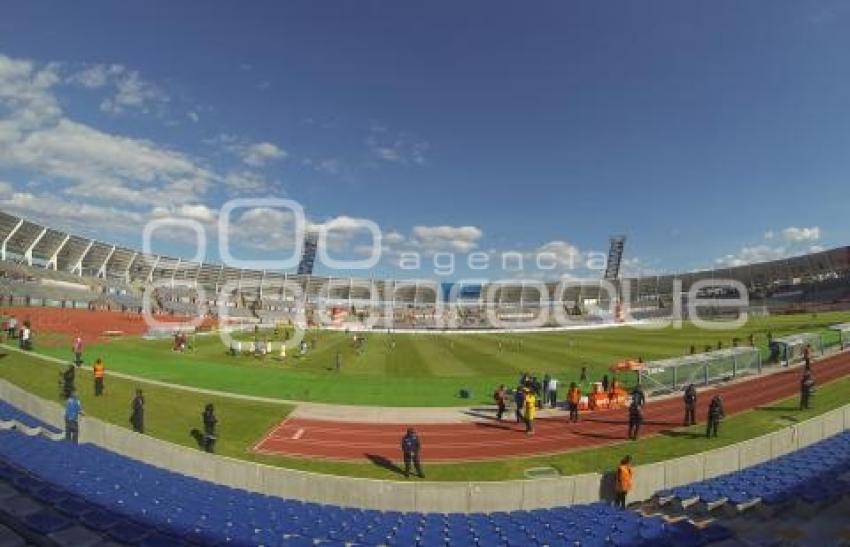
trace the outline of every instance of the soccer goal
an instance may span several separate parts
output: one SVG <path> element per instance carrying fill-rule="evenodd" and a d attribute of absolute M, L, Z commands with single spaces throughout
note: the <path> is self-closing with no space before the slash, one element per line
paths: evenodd
<path fill-rule="evenodd" d="M 761 369 L 761 355 L 758 349 L 747 346 L 725 349 L 666 359 L 647 362 L 639 372 L 640 381 L 645 390 L 656 393 L 668 393 L 680 390 L 691 384 L 703 386 L 726 381 L 739 377 L 758 373 Z"/>

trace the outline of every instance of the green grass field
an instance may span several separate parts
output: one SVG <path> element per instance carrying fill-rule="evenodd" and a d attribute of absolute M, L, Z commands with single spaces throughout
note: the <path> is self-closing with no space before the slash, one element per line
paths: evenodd
<path fill-rule="evenodd" d="M 549 333 L 449 335 L 440 334 L 406 335 L 368 334 L 364 348 L 356 349 L 350 337 L 338 332 L 309 332 L 307 339 L 316 341 L 316 347 L 303 357 L 290 354 L 284 361 L 276 357 L 231 357 L 217 335 L 197 336 L 194 352 L 174 353 L 171 340 L 152 341 L 127 337 L 88 347 L 84 355 L 89 364 L 99 355 L 109 369 L 160 381 L 236 393 L 293 400 L 363 405 L 402 406 L 462 406 L 490 401 L 490 395 L 497 384 L 515 385 L 521 372 L 527 371 L 542 377 L 547 371 L 563 383 L 578 380 L 581 367 L 586 366 L 592 379 L 600 379 L 614 362 L 628 358 L 649 360 L 686 354 L 693 343 L 700 352 L 706 345 L 730 347 L 734 336 L 746 343 L 750 333 L 756 333 L 759 346 L 766 350 L 766 332 L 778 335 L 811 331 L 822 332 L 826 342 L 836 343 L 837 333 L 829 330 L 830 325 L 850 321 L 849 312 L 755 318 L 739 330 L 701 330 L 687 324 L 681 329 L 648 330 L 631 327 Z M 47 339 L 51 342 L 39 345 L 36 350 L 52 356 L 70 360 L 70 340 Z M 459 398 L 459 388 L 469 388 L 473 394 L 472 401 Z M 342 372 L 334 371 L 337 351 L 342 357 Z"/>
<path fill-rule="evenodd" d="M 215 403 L 220 424 L 218 454 L 295 469 L 347 476 L 389 479 L 399 479 L 393 472 L 371 464 L 326 462 L 322 460 L 261 456 L 249 452 L 252 446 L 291 410 L 285 405 L 254 403 L 228 398 L 206 396 L 166 387 L 153 386 L 112 377 L 107 379 L 105 397 L 93 397 L 92 377 L 89 371 L 80 370 L 77 385 L 86 413 L 122 427 L 128 427 L 129 406 L 136 387 L 143 387 L 146 397 L 146 425 L 148 434 L 180 445 L 197 446 L 188 432 L 200 426 L 202 407 L 208 402 Z M 524 471 L 532 467 L 551 466 L 564 475 L 610 470 L 624 453 L 630 453 L 638 464 L 659 461 L 720 447 L 770 432 L 846 404 L 850 395 L 850 377 L 818 387 L 814 409 L 802 412 L 796 409 L 797 397 L 778 402 L 770 407 L 733 416 L 724 421 L 719 439 L 705 439 L 701 425 L 633 442 L 620 443 L 606 447 L 542 457 L 508 459 L 490 462 L 430 465 L 425 462 L 428 479 L 438 481 L 501 480 L 524 478 Z M 33 356 L 8 351 L 0 354 L 0 377 L 44 398 L 58 402 L 58 380 L 61 367 Z"/>

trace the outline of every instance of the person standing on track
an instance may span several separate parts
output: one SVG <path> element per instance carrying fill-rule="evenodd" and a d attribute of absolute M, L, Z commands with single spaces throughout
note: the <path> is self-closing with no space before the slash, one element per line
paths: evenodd
<path fill-rule="evenodd" d="M 534 435 L 534 423 L 536 418 L 537 402 L 537 396 L 533 390 L 528 390 L 525 394 L 525 402 L 524 415 L 526 427 L 526 435 Z"/>
<path fill-rule="evenodd" d="M 515 411 L 516 423 L 519 423 L 524 420 L 523 413 L 525 402 L 525 389 L 521 383 L 516 389 L 514 395 L 514 402 L 516 407 Z"/>
<path fill-rule="evenodd" d="M 711 399 L 708 411 L 706 437 L 717 437 L 719 425 L 720 421 L 724 418 L 725 414 L 722 403 L 722 399 L 718 393 Z"/>
<path fill-rule="evenodd" d="M 412 463 L 419 478 L 425 477 L 421 467 L 420 453 L 421 449 L 421 444 L 418 436 L 413 428 L 408 428 L 406 433 L 402 439 L 401 444 L 405 467 L 404 473 L 406 478 L 409 478 Z"/>
<path fill-rule="evenodd" d="M 626 499 L 628 494 L 632 488 L 633 484 L 633 471 L 631 465 L 632 460 L 629 454 L 621 460 L 616 473 L 616 481 L 615 488 L 616 492 L 615 507 L 622 509 L 626 509 Z"/>
<path fill-rule="evenodd" d="M 629 425 L 628 432 L 629 439 L 635 441 L 638 439 L 639 431 L 643 418 L 641 407 L 637 402 L 633 400 L 629 407 L 628 412 Z"/>
<path fill-rule="evenodd" d="M 133 431 L 140 434 L 144 434 L 144 399 L 142 389 L 137 389 L 136 395 L 131 404 L 131 412 L 130 421 Z"/>
<path fill-rule="evenodd" d="M 640 385 L 636 385 L 633 390 L 631 396 L 633 402 L 637 403 L 638 406 L 642 408 L 646 402 L 646 398 L 641 386 Z"/>
<path fill-rule="evenodd" d="M 801 380 L 800 410 L 806 410 L 810 408 L 811 399 L 815 389 L 815 381 L 811 370 L 806 369 Z"/>
<path fill-rule="evenodd" d="M 811 344 L 807 343 L 803 349 L 804 369 L 808 372 L 811 368 Z"/>
<path fill-rule="evenodd" d="M 695 414 L 697 399 L 697 392 L 694 384 L 689 384 L 684 393 L 685 416 L 684 421 L 684 426 L 691 426 L 696 424 Z"/>
<path fill-rule="evenodd" d="M 548 393 L 546 394 L 546 398 L 551 408 L 555 409 L 557 405 L 557 401 L 558 379 L 554 378 L 550 378 L 548 386 Z"/>
<path fill-rule="evenodd" d="M 569 413 L 569 422 L 579 422 L 579 412 L 578 408 L 581 396 L 581 392 L 574 381 L 572 382 L 567 394 L 567 398 Z"/>
<path fill-rule="evenodd" d="M 104 384 L 105 371 L 105 367 L 100 357 L 98 357 L 95 363 L 93 368 L 94 380 L 94 392 L 95 396 L 100 396 L 103 394 Z"/>
<path fill-rule="evenodd" d="M 505 384 L 501 384 L 498 388 L 494 393 L 493 397 L 495 402 L 497 406 L 497 420 L 502 421 L 506 410 L 507 396 Z"/>

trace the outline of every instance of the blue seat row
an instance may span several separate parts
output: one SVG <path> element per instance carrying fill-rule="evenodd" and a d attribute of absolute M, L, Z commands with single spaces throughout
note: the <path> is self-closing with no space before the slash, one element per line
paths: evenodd
<path fill-rule="evenodd" d="M 825 501 L 850 494 L 850 482 L 841 478 L 850 468 L 850 430 L 807 447 L 746 469 L 670 490 L 657 493 L 658 498 L 676 498 L 683 502 L 698 500 L 710 505 L 723 500 L 735 505 L 744 505 L 759 501 L 767 505 L 780 504 L 800 496 L 811 502 Z"/>
<path fill-rule="evenodd" d="M 0 399 L 0 422 L 14 421 L 31 428 L 41 427 L 43 429 L 52 433 L 58 433 L 60 430 L 41 421 L 22 411 Z"/>

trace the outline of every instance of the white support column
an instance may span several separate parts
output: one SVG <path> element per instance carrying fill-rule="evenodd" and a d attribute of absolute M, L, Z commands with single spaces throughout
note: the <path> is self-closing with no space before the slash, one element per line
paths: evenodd
<path fill-rule="evenodd" d="M 94 240 L 90 240 L 89 242 L 72 269 L 71 268 L 71 273 L 76 273 L 80 276 L 82 276 L 82 264 L 84 259 L 93 246 Z"/>
<path fill-rule="evenodd" d="M 266 270 L 262 270 L 261 275 L 261 281 L 259 287 L 259 298 L 262 302 L 263 294 L 263 286 L 266 274 Z"/>
<path fill-rule="evenodd" d="M 177 271 L 178 271 L 182 262 L 182 258 L 178 257 L 177 265 L 174 268 L 172 272 L 171 281 L 171 287 L 173 290 L 174 286 L 174 283 Z"/>
<path fill-rule="evenodd" d="M 216 293 L 218 293 L 220 289 L 223 274 L 224 267 L 223 263 L 220 267 L 218 275 L 215 286 Z"/>
<path fill-rule="evenodd" d="M 201 271 L 203 266 L 203 262 L 200 262 L 196 272 L 195 279 L 195 289 L 197 289 L 198 285 L 198 279 L 199 281 Z"/>
<path fill-rule="evenodd" d="M 131 280 L 131 270 L 133 263 L 138 255 L 138 252 L 133 252 L 132 256 L 128 262 L 127 267 L 124 273 L 125 281 L 129 284 Z"/>
<path fill-rule="evenodd" d="M 24 222 L 23 219 L 19 219 L 18 223 L 15 226 L 4 239 L 0 248 L 0 259 L 6 261 L 6 256 L 7 244 L 9 241 L 20 228 Z"/>
<path fill-rule="evenodd" d="M 58 256 L 61 251 L 70 239 L 70 235 L 66 234 L 63 240 L 54 252 L 45 267 L 48 270 L 52 265 L 52 268 L 55 272 L 58 268 Z"/>
<path fill-rule="evenodd" d="M 107 255 L 101 266 L 98 270 L 96 277 L 102 278 L 106 278 L 106 267 L 108 262 L 111 258 L 116 250 L 116 246 L 113 245 Z"/>
<path fill-rule="evenodd" d="M 151 283 L 153 282 L 153 278 L 154 272 L 158 266 L 161 258 L 158 254 L 155 258 L 154 262 L 149 272 L 148 273 L 148 282 Z"/>
<path fill-rule="evenodd" d="M 39 234 L 33 241 L 26 250 L 24 254 L 24 258 L 26 259 L 27 263 L 31 268 L 32 264 L 32 253 L 35 246 L 37 245 L 47 232 L 47 228 L 43 228 Z"/>

